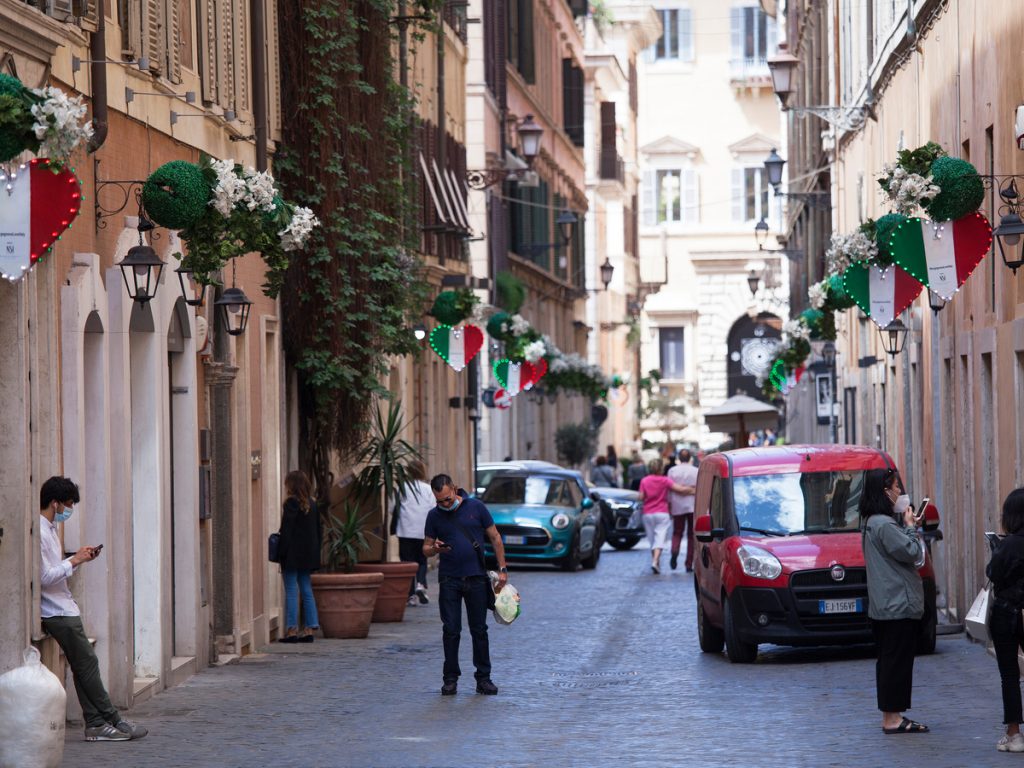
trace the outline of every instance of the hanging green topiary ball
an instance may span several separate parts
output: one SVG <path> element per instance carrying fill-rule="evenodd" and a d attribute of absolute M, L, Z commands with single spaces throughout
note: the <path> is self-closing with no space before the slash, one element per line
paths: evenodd
<path fill-rule="evenodd" d="M 511 322 L 511 315 L 505 312 L 497 312 L 487 322 L 486 330 L 491 337 L 499 341 L 503 341 L 509 338 L 509 332 L 502 328 L 503 325 Z"/>
<path fill-rule="evenodd" d="M 841 274 L 829 276 L 827 299 L 826 300 L 826 308 L 835 311 L 841 311 L 855 306 L 855 302 L 846 292 L 843 286 L 842 278 Z"/>
<path fill-rule="evenodd" d="M 455 326 L 460 322 L 465 319 L 465 315 L 458 304 L 459 302 L 459 295 L 454 291 L 443 291 L 436 298 L 430 313 L 440 323 L 451 326 Z"/>
<path fill-rule="evenodd" d="M 31 113 L 32 103 L 28 96 L 27 90 L 21 81 L 10 75 L 0 74 L 0 162 L 9 161 L 26 150 L 38 148 L 38 142 L 32 129 L 33 119 Z"/>
<path fill-rule="evenodd" d="M 146 211 L 156 223 L 169 229 L 187 229 L 196 223 L 206 213 L 212 192 L 199 167 L 186 161 L 176 160 L 162 165 L 151 174 L 143 186 L 143 204 Z"/>
<path fill-rule="evenodd" d="M 949 157 L 939 157 L 932 163 L 932 180 L 941 188 L 940 194 L 925 208 L 932 220 L 941 221 L 959 219 L 977 210 L 984 200 L 985 190 L 976 168 L 970 163 L 961 159 Z"/>

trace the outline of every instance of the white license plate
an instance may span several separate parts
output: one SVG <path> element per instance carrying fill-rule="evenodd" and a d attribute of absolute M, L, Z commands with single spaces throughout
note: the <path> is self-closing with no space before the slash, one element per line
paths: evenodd
<path fill-rule="evenodd" d="M 526 545 L 526 537 L 519 535 L 507 535 L 503 537 L 503 543 L 511 545 Z"/>
<path fill-rule="evenodd" d="M 862 598 L 854 599 L 837 599 L 819 600 L 819 614 L 856 613 L 863 612 Z"/>

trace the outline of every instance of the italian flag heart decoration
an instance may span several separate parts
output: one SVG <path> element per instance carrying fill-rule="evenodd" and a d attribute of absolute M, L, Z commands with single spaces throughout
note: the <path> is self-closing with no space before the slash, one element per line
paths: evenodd
<path fill-rule="evenodd" d="M 49 251 L 78 214 L 81 203 L 80 183 L 72 171 L 65 167 L 55 174 L 46 159 L 35 159 L 18 167 L 0 167 L 0 275 L 13 282 L 20 280 L 43 255 Z"/>
<path fill-rule="evenodd" d="M 465 367 L 478 353 L 482 347 L 484 338 L 482 332 L 478 327 L 468 324 L 463 326 L 455 327 L 442 324 L 434 328 L 430 334 L 430 344 L 433 350 L 451 367 L 458 372 L 462 371 Z"/>
<path fill-rule="evenodd" d="M 992 227 L 979 211 L 955 220 L 938 222 L 912 217 L 896 228 L 889 238 L 889 249 L 896 264 L 944 299 L 950 300 L 989 251 L 992 244 Z"/>
<path fill-rule="evenodd" d="M 548 369 L 547 362 L 544 358 L 540 358 L 535 362 L 526 364 L 531 366 L 532 370 L 532 375 L 529 381 L 524 383 L 523 390 L 528 391 L 534 387 L 547 372 Z"/>
<path fill-rule="evenodd" d="M 916 299 L 923 289 L 923 285 L 899 266 L 892 266 L 886 269 L 870 265 L 866 262 L 854 262 L 842 274 L 844 292 L 881 328 L 885 328 Z"/>
<path fill-rule="evenodd" d="M 534 380 L 535 372 L 533 365 L 528 362 L 516 362 L 506 359 L 495 360 L 493 367 L 494 376 L 509 395 L 513 397 L 523 391 L 525 384 Z"/>

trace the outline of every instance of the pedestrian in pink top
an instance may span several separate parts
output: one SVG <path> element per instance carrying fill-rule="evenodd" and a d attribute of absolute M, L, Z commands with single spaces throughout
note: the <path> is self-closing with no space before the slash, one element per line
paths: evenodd
<path fill-rule="evenodd" d="M 640 498 L 643 502 L 643 519 L 646 535 L 651 547 L 652 556 L 651 569 L 654 574 L 660 574 L 660 557 L 662 552 L 668 545 L 672 524 L 669 512 L 669 494 L 673 492 L 686 493 L 688 489 L 675 483 L 663 473 L 664 463 L 659 457 L 648 463 L 649 474 L 641 480 L 639 488 Z"/>

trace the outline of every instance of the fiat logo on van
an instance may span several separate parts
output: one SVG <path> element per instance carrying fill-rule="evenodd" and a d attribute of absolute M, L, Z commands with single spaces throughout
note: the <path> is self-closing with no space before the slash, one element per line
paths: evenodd
<path fill-rule="evenodd" d="M 845 579 L 846 573 L 845 568 L 841 565 L 837 564 L 832 566 L 830 573 L 832 579 L 837 582 L 841 582 Z"/>

